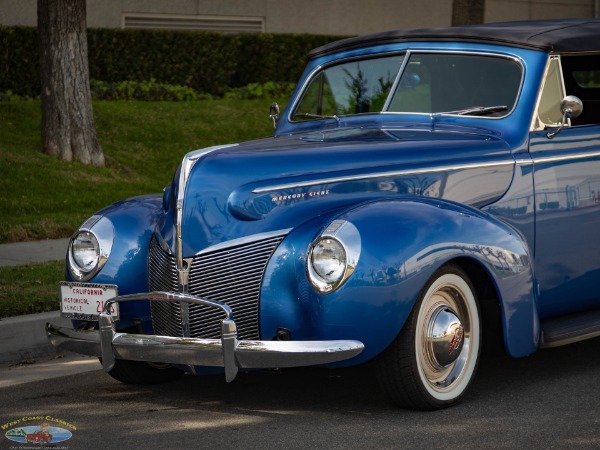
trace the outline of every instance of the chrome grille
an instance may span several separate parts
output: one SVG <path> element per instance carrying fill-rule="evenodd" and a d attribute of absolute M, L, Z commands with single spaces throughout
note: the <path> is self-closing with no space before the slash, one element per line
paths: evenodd
<path fill-rule="evenodd" d="M 153 236 L 149 248 L 149 291 L 177 291 L 177 273 L 175 260 L 174 256 L 164 251 L 160 246 L 155 236 Z M 181 317 L 180 304 L 176 302 L 172 303 L 168 302 L 150 302 L 152 319 L 154 331 L 157 335 L 174 336 L 182 336 L 183 332 Z"/>
<path fill-rule="evenodd" d="M 205 252 L 195 256 L 190 268 L 188 292 L 193 295 L 226 303 L 231 307 L 238 329 L 238 339 L 259 339 L 259 299 L 261 283 L 266 266 L 271 256 L 285 235 L 279 234 L 259 237 L 255 240 L 233 241 L 232 246 L 220 246 L 213 251 Z M 177 278 L 175 258 L 164 251 L 153 236 L 150 247 L 149 281 L 150 290 L 177 290 Z M 221 311 L 203 305 L 189 304 L 190 337 L 209 338 L 220 338 L 220 322 L 225 316 Z M 153 325 L 156 333 L 172 336 L 182 336 L 182 329 L 180 309 L 178 303 L 151 302 Z"/>

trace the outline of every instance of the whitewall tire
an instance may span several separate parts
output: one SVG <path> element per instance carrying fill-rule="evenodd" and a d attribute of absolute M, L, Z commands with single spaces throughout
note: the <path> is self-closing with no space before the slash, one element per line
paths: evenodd
<path fill-rule="evenodd" d="M 453 405 L 461 399 L 474 378 L 479 358 L 481 339 L 481 323 L 478 303 L 475 290 L 466 273 L 458 265 L 449 264 L 444 266 L 433 275 L 423 288 L 411 314 L 402 330 L 396 339 L 378 360 L 379 379 L 384 389 L 396 403 L 403 407 L 428 410 L 439 409 Z"/>

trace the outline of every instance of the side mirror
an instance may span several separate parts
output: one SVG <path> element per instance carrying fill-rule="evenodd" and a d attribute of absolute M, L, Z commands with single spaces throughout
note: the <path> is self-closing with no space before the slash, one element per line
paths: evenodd
<path fill-rule="evenodd" d="M 579 98 L 575 96 L 569 95 L 564 98 L 561 102 L 560 107 L 563 117 L 559 128 L 555 131 L 547 133 L 547 138 L 550 139 L 554 138 L 563 128 L 568 120 L 574 118 L 572 119 L 579 117 L 583 111 L 583 103 Z"/>
<path fill-rule="evenodd" d="M 274 128 L 276 128 L 278 122 L 280 117 L 280 109 L 279 105 L 275 102 L 270 105 L 270 110 L 269 114 L 271 119 L 273 120 Z"/>

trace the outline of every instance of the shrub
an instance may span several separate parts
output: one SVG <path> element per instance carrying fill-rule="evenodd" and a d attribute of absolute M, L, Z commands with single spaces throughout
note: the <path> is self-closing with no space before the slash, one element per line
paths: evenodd
<path fill-rule="evenodd" d="M 18 27 L 4 27 L 0 26 L 0 92 L 10 91 L 16 95 L 34 97 L 39 95 L 41 91 L 41 87 L 39 79 L 39 65 L 38 34 L 36 28 Z"/>
<path fill-rule="evenodd" d="M 157 101 L 183 101 L 198 100 L 200 97 L 197 91 L 189 87 L 159 83 L 152 78 L 150 81 L 124 81 L 113 83 L 107 83 L 102 81 L 92 80 L 90 84 L 93 98 L 99 100 L 134 100 Z"/>
<path fill-rule="evenodd" d="M 112 86 L 127 80 L 140 82 L 141 95 L 153 96 L 146 91 L 152 83 L 190 88 L 197 93 L 221 96 L 232 88 L 243 88 L 235 94 L 253 98 L 252 87 L 245 93 L 245 88 L 256 83 L 261 86 L 274 81 L 277 87 L 297 81 L 306 63 L 306 55 L 310 49 L 340 38 L 335 36 L 276 34 L 244 34 L 234 35 L 186 31 L 152 30 L 88 29 L 88 50 L 90 77 Z M 37 97 L 41 91 L 38 70 L 39 59 L 37 29 L 22 27 L 0 27 L 0 92 L 12 91 L 15 96 Z M 182 92 L 162 94 L 185 98 L 190 92 Z M 123 92 L 132 87 L 122 87 Z"/>
<path fill-rule="evenodd" d="M 271 81 L 263 84 L 259 83 L 251 83 L 244 87 L 238 88 L 232 88 L 225 93 L 225 98 L 240 99 L 266 99 L 268 100 L 278 98 L 289 98 L 293 92 L 295 85 L 294 83 L 285 83 L 281 82 L 277 83 Z"/>
<path fill-rule="evenodd" d="M 11 91 L 9 90 L 5 92 L 0 92 L 0 102 L 8 102 L 25 101 L 29 101 L 33 100 L 33 98 L 28 96 L 23 96 L 16 94 L 15 94 Z"/>
<path fill-rule="evenodd" d="M 235 70 L 236 62 L 236 36 L 182 31 L 93 29 L 88 31 L 90 75 L 92 79 L 113 83 L 123 80 L 131 80 L 142 81 L 154 79 L 161 83 L 191 87 L 196 91 L 219 95 L 225 91 Z"/>
<path fill-rule="evenodd" d="M 245 34 L 238 36 L 238 61 L 237 69 L 232 77 L 231 87 L 238 87 L 245 86 L 251 83 L 265 83 L 270 81 L 279 82 L 296 82 L 302 73 L 307 60 L 307 54 L 312 49 L 341 38 L 340 36 L 285 34 L 265 34 L 253 35 Z"/>

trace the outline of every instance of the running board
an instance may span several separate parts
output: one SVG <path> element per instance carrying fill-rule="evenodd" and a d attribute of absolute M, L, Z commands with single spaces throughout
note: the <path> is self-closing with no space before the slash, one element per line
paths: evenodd
<path fill-rule="evenodd" d="M 600 336 L 600 310 L 575 314 L 557 318 L 549 319 L 541 323 L 541 330 L 540 348 L 545 348 L 556 347 L 573 343 Z"/>

